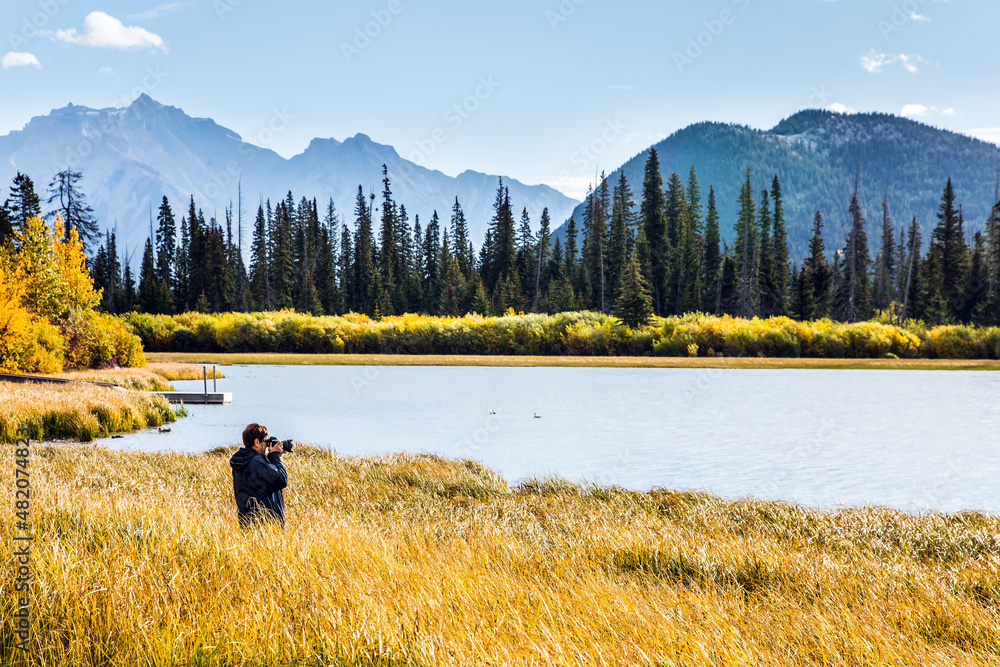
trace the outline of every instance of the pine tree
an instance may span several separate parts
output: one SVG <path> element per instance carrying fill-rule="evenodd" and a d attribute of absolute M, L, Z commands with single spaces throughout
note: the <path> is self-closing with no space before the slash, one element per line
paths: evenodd
<path fill-rule="evenodd" d="M 10 188 L 10 198 L 6 201 L 6 206 L 9 212 L 8 216 L 13 232 L 26 228 L 28 219 L 41 216 L 40 200 L 34 189 L 34 185 L 30 177 L 18 171 Z"/>
<path fill-rule="evenodd" d="M 625 199 L 628 187 L 623 170 L 621 171 L 619 181 L 614 188 L 612 200 L 612 207 L 607 256 L 607 291 L 611 296 L 617 295 L 621 288 L 630 255 L 630 246 L 634 243 L 634 239 L 630 239 L 629 218 L 629 209 L 632 204 Z"/>
<path fill-rule="evenodd" d="M 585 224 L 584 235 L 584 264 L 588 279 L 593 288 L 593 295 L 590 305 L 600 312 L 607 312 L 610 295 L 606 294 L 605 270 L 606 252 L 605 240 L 607 232 L 606 217 L 606 210 L 602 202 L 607 191 L 607 180 L 603 176 L 597 191 L 591 193 L 587 200 L 587 205 L 589 224 Z"/>
<path fill-rule="evenodd" d="M 777 174 L 772 181 L 771 197 L 773 209 L 773 223 L 771 280 L 773 293 L 771 303 L 774 314 L 783 315 L 787 310 L 786 302 L 789 286 L 789 253 L 787 243 L 787 232 L 785 222 L 782 190 Z"/>
<path fill-rule="evenodd" d="M 157 216 L 157 224 L 155 236 L 155 246 L 157 257 L 157 277 L 161 282 L 165 282 L 169 285 L 174 285 L 174 266 L 176 247 L 176 223 L 168 199 L 164 196 L 160 205 Z"/>
<path fill-rule="evenodd" d="M 523 208 L 517 234 L 517 264 L 519 279 L 522 286 L 534 286 L 537 262 L 536 257 L 535 239 L 531 227 L 530 217 L 527 209 Z M 530 292 L 524 296 L 529 297 Z"/>
<path fill-rule="evenodd" d="M 873 305 L 876 311 L 887 311 L 896 300 L 895 287 L 897 283 L 895 260 L 896 246 L 894 236 L 894 228 L 890 217 L 887 198 L 883 198 L 882 204 L 883 216 L 881 243 L 881 249 L 876 259 L 876 266 L 873 289 Z"/>
<path fill-rule="evenodd" d="M 462 208 L 457 197 L 452 210 L 451 227 L 454 239 L 454 253 L 463 274 L 466 278 L 470 277 L 473 270 L 473 259 L 470 253 L 470 241 L 467 222 Z"/>
<path fill-rule="evenodd" d="M 425 262 L 423 288 L 425 301 L 424 308 L 426 312 L 433 312 L 438 307 L 437 298 L 440 294 L 439 285 L 439 266 L 441 250 L 440 220 L 435 209 L 425 231 L 422 254 Z"/>
<path fill-rule="evenodd" d="M 707 212 L 705 220 L 705 237 L 702 264 L 703 268 L 704 282 L 702 305 L 702 310 L 707 313 L 720 314 L 720 299 L 722 256 L 720 250 L 721 241 L 714 189 L 710 186 Z"/>
<path fill-rule="evenodd" d="M 70 230 L 75 227 L 85 249 L 92 247 L 100 238 L 100 232 L 98 224 L 93 215 L 93 210 L 87 203 L 84 194 L 80 191 L 79 182 L 82 178 L 82 173 L 66 169 L 58 173 L 49 185 L 49 193 L 48 204 L 56 203 L 56 208 L 47 215 L 51 219 L 58 212 L 61 216 L 65 231 L 64 235 L 67 239 L 70 234 Z"/>
<path fill-rule="evenodd" d="M 771 238 L 772 218 L 771 214 L 770 197 L 769 191 L 765 189 L 761 191 L 758 207 L 757 223 L 758 235 L 758 277 L 757 286 L 760 296 L 759 314 L 763 317 L 770 317 L 776 314 L 776 310 L 773 275 L 774 271 L 772 242 Z"/>
<path fill-rule="evenodd" d="M 638 259 L 634 254 L 628 265 L 625 278 L 621 292 L 616 301 L 614 307 L 613 314 L 627 326 L 633 328 L 648 324 L 653 314 L 652 301 L 648 285 L 641 272 Z"/>
<path fill-rule="evenodd" d="M 856 191 L 848 208 L 852 223 L 844 253 L 846 263 L 845 270 L 846 301 L 837 311 L 843 312 L 847 322 L 852 322 L 868 319 L 871 313 L 868 268 L 870 263 L 864 217 L 858 199 Z"/>
<path fill-rule="evenodd" d="M 955 194 L 950 177 L 943 192 L 938 214 L 938 222 L 932 234 L 932 263 L 937 273 L 929 279 L 940 283 L 941 297 L 948 304 L 946 308 L 949 318 L 962 321 L 968 321 L 963 318 L 963 292 L 968 279 L 968 263 L 969 249 L 965 239 L 961 216 L 955 205 Z"/>
<path fill-rule="evenodd" d="M 812 297 L 812 310 L 805 319 L 817 319 L 830 317 L 833 281 L 832 272 L 827 262 L 822 233 L 823 225 L 823 219 L 820 211 L 816 211 L 814 216 L 813 229 L 813 234 L 809 244 L 810 253 L 803 264 L 800 279 L 807 283 Z"/>
<path fill-rule="evenodd" d="M 989 277 L 986 262 L 986 250 L 984 236 L 978 231 L 973 238 L 973 247 L 970 261 L 968 282 L 964 293 L 965 297 L 961 314 L 963 321 L 970 322 L 982 323 L 984 319 L 984 313 L 987 301 Z"/>
<path fill-rule="evenodd" d="M 650 277 L 654 312 L 659 315 L 665 313 L 668 259 L 667 221 L 665 211 L 665 201 L 662 185 L 662 179 L 657 151 L 652 147 L 645 165 L 642 198 L 640 205 L 640 215 L 649 253 Z"/>
<path fill-rule="evenodd" d="M 355 203 L 356 230 L 354 243 L 353 308 L 362 313 L 369 315 L 373 313 L 375 304 L 370 297 L 374 276 L 372 223 L 370 210 L 365 198 L 363 188 L 359 185 Z"/>
<path fill-rule="evenodd" d="M 542 294 L 548 289 L 549 279 L 548 268 L 550 264 L 550 249 L 549 249 L 551 233 L 550 225 L 551 225 L 549 210 L 546 206 L 542 211 L 538 236 L 532 305 L 531 312 L 538 313 L 541 306 Z"/>
<path fill-rule="evenodd" d="M 757 249 L 758 239 L 755 210 L 751 180 L 751 170 L 747 166 L 745 180 L 741 188 L 739 198 L 739 210 L 735 228 L 734 250 L 738 283 L 738 313 L 740 317 L 749 318 L 755 314 L 759 303 L 758 284 L 758 262 Z"/>
<path fill-rule="evenodd" d="M 907 254 L 905 264 L 905 278 L 903 293 L 904 300 L 899 323 L 904 325 L 907 319 L 919 319 L 923 317 L 924 310 L 923 297 L 925 292 L 924 277 L 923 273 L 924 265 L 920 255 L 922 242 L 919 224 L 915 216 L 911 222 L 909 233 L 906 243 Z"/>
<path fill-rule="evenodd" d="M 159 304 L 159 292 L 153 245 L 151 240 L 147 238 L 144 250 L 140 273 L 138 292 L 138 305 L 144 313 L 158 313 L 160 309 Z"/>
<path fill-rule="evenodd" d="M 472 294 L 473 294 L 468 311 L 472 313 L 476 313 L 483 316 L 487 316 L 491 315 L 492 310 L 490 306 L 489 299 L 484 286 L 478 275 L 474 275 L 474 281 L 475 285 Z"/>
<path fill-rule="evenodd" d="M 9 240 L 13 238 L 14 233 L 14 229 L 10 211 L 8 206 L 9 202 L 6 199 L 0 207 L 0 248 L 6 246 Z"/>
<path fill-rule="evenodd" d="M 254 225 L 251 249 L 250 278 L 250 287 L 253 301 L 262 309 L 269 312 L 274 310 L 274 301 L 270 283 L 268 227 L 262 204 L 258 209 Z"/>

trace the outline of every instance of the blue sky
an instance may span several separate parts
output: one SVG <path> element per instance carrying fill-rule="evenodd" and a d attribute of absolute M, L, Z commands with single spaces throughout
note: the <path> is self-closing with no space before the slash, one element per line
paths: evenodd
<path fill-rule="evenodd" d="M 71 102 L 93 107 L 122 106 L 142 92 L 195 116 L 207 117 L 287 157 L 302 151 L 315 136 L 342 139 L 362 131 L 424 165 L 454 175 L 466 169 L 505 174 L 530 183 L 546 183 L 579 197 L 598 169 L 611 170 L 658 139 L 695 121 L 716 120 L 767 128 L 802 108 L 892 112 L 994 141 L 1000 140 L 999 94 L 995 84 L 1000 57 L 1000 2 L 977 0 L 714 0 L 708 2 L 573 0 L 442 1 L 372 0 L 273 3 L 260 0 L 194 0 L 165 3 L 110 0 L 5 0 L 0 25 L 0 134 L 21 128 L 31 118 Z"/>

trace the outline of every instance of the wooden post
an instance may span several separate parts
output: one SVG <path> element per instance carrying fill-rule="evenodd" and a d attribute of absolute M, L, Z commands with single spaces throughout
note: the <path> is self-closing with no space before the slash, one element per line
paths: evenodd
<path fill-rule="evenodd" d="M 217 379 L 216 366 L 213 365 L 213 392 L 217 392 L 217 385 L 216 383 Z"/>
<path fill-rule="evenodd" d="M 207 391 L 207 366 L 203 366 L 203 375 L 204 389 L 204 393 L 207 397 L 208 392 Z"/>

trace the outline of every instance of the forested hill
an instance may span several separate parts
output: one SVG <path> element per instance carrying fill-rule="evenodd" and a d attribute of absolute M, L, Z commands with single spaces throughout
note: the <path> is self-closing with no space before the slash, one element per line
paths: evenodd
<path fill-rule="evenodd" d="M 359 184 L 367 191 L 381 192 L 383 163 L 388 166 L 398 200 L 405 203 L 411 219 L 417 214 L 426 224 L 434 210 L 447 217 L 457 197 L 464 209 L 472 238 L 479 244 L 492 216 L 498 177 L 468 170 L 454 177 L 419 165 L 405 158 L 413 147 L 392 148 L 361 133 L 343 140 L 315 139 L 303 152 L 288 159 L 267 148 L 283 130 L 296 122 L 294 115 L 278 109 L 250 136 L 245 138 L 209 119 L 191 117 L 180 109 L 162 104 L 143 94 L 126 108 L 93 109 L 73 104 L 32 119 L 24 129 L 0 136 L 0 182 L 9 184 L 18 172 L 28 175 L 42 192 L 56 173 L 68 168 L 83 174 L 81 187 L 102 229 L 118 226 L 118 243 L 139 255 L 149 231 L 150 218 L 165 195 L 177 209 L 185 210 L 191 196 L 208 215 L 220 218 L 231 202 L 235 205 L 242 185 L 245 230 L 249 230 L 253 215 L 262 199 L 281 200 L 290 190 L 296 198 L 316 198 L 323 208 L 331 198 L 344 219 L 353 220 L 354 200 Z M 518 207 L 526 207 L 536 225 L 543 208 L 548 207 L 553 220 L 565 220 L 577 202 L 546 185 L 525 185 L 505 175 L 503 179 Z"/>
<path fill-rule="evenodd" d="M 748 165 L 753 171 L 753 185 L 758 191 L 769 185 L 774 174 L 779 176 L 784 191 L 790 257 L 801 260 L 807 252 L 813 213 L 820 209 L 826 220 L 831 244 L 846 234 L 849 206 L 859 165 L 860 200 L 869 224 L 870 236 L 877 252 L 878 234 L 872 232 L 881 222 L 881 201 L 887 195 L 890 213 L 897 229 L 919 215 L 926 239 L 935 222 L 943 184 L 951 176 L 956 192 L 956 201 L 964 207 L 967 233 L 982 230 L 994 202 L 1000 151 L 996 145 L 885 113 L 844 114 L 811 109 L 793 115 L 767 131 L 731 124 L 701 122 L 682 129 L 655 145 L 665 183 L 673 171 L 685 179 L 693 165 L 704 194 L 710 185 L 715 188 L 723 238 L 731 241 L 739 191 Z M 641 192 L 647 149 L 607 176 L 610 183 L 616 183 L 623 169 L 635 193 Z M 574 211 L 579 225 L 583 218 L 583 204 Z"/>

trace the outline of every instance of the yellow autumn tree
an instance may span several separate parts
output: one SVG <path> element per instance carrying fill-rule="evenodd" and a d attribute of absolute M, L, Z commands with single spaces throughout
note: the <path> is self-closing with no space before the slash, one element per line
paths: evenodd
<path fill-rule="evenodd" d="M 71 229 L 69 238 L 63 238 L 63 222 L 58 213 L 52 227 L 48 227 L 40 217 L 32 217 L 15 235 L 15 245 L 18 249 L 15 263 L 18 281 L 24 286 L 24 305 L 38 315 L 58 322 L 70 319 L 74 315 L 92 310 L 101 299 L 101 291 L 93 289 L 93 281 L 86 266 L 86 257 L 75 227 Z"/>
<path fill-rule="evenodd" d="M 63 369 L 63 345 L 59 331 L 45 320 L 31 314 L 21 303 L 25 290 L 9 269 L 7 258 L 0 258 L 0 372 L 57 372 Z"/>
<path fill-rule="evenodd" d="M 17 252 L 4 251 L 5 279 L 10 285 L 10 332 L 18 331 L 22 342 L 9 344 L 9 368 L 28 371 L 60 370 L 62 366 L 70 368 L 109 367 L 108 366 L 144 366 L 146 363 L 139 338 L 133 335 L 119 319 L 93 310 L 101 299 L 101 290 L 94 290 L 93 280 L 86 266 L 86 257 L 76 229 L 71 227 L 68 237 L 63 234 L 64 225 L 58 214 L 51 228 L 39 217 L 31 218 L 15 233 L 13 246 Z M 58 356 L 60 369 L 55 369 L 49 357 Z M 30 325 L 30 336 L 23 333 L 26 320 Z"/>

